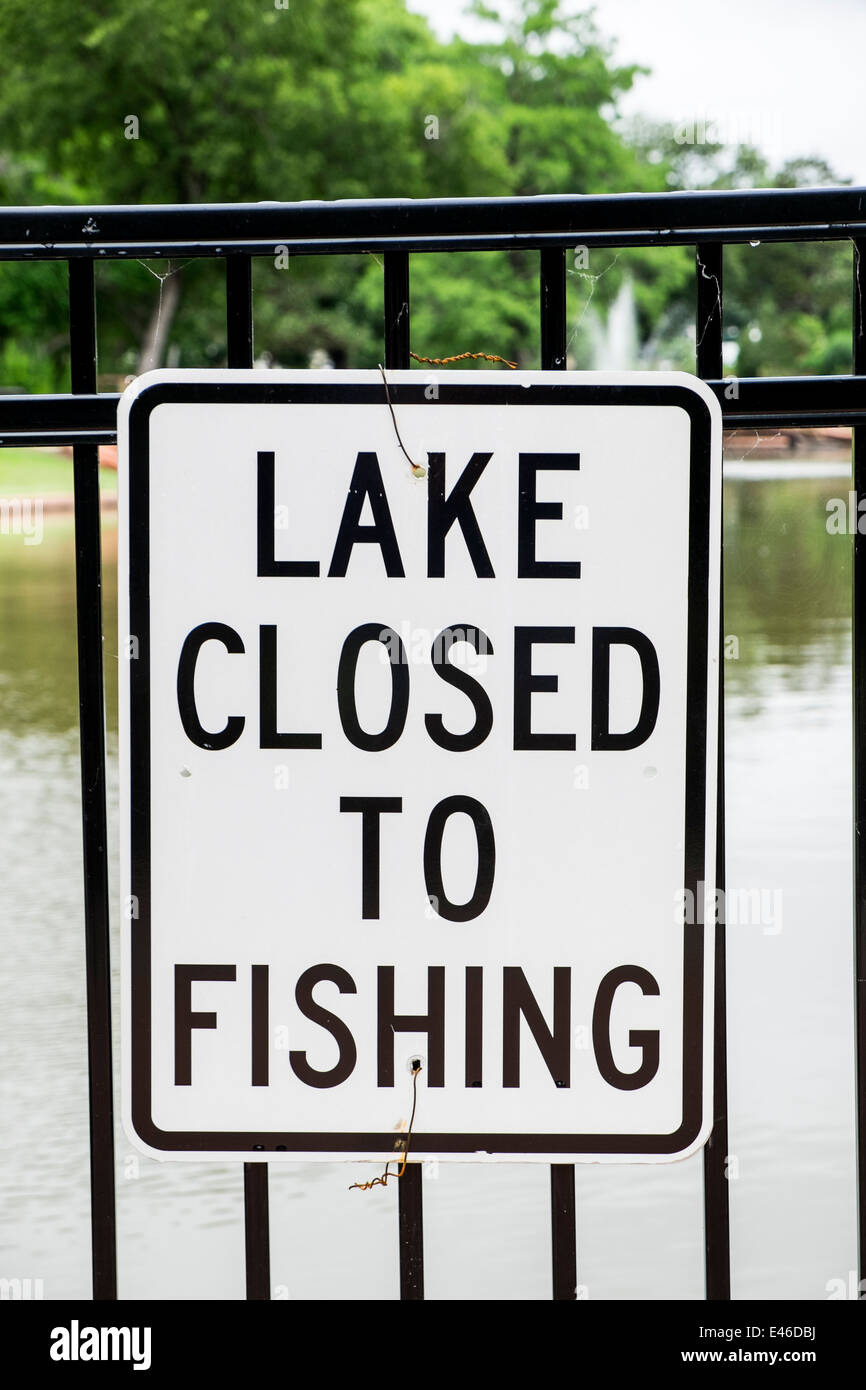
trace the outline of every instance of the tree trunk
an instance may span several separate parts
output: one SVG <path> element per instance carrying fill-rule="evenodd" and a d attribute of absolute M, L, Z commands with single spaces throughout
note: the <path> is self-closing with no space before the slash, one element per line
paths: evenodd
<path fill-rule="evenodd" d="M 141 349 L 138 367 L 139 374 L 162 365 L 171 328 L 180 298 L 181 290 L 181 271 L 179 270 L 162 278 L 159 288 L 159 295 L 151 316 Z"/>

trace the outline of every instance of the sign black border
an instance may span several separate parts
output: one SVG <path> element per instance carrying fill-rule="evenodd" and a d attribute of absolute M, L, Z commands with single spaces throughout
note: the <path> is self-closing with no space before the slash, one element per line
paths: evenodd
<path fill-rule="evenodd" d="M 391 1153 L 394 1133 L 307 1133 L 162 1131 L 151 1116 L 150 771 L 149 436 L 150 414 L 161 404 L 292 403 L 350 404 L 383 402 L 383 387 L 373 384 L 235 381 L 158 382 L 144 388 L 131 403 L 129 415 L 129 628 L 139 639 L 139 659 L 130 662 L 130 815 L 131 892 L 138 902 L 138 918 L 130 921 L 131 1117 L 136 1135 L 152 1149 L 167 1153 L 235 1153 L 250 1156 L 315 1153 Z M 424 383 L 388 382 L 393 405 L 513 404 L 518 405 L 663 405 L 683 408 L 690 418 L 690 458 L 684 866 L 684 886 L 698 902 L 698 885 L 705 881 L 706 762 L 712 419 L 708 403 L 694 390 L 672 383 L 645 384 L 499 383 L 459 384 L 441 380 L 436 402 L 424 396 Z M 595 1154 L 676 1155 L 688 1149 L 701 1132 L 704 1020 L 704 926 L 697 923 L 684 927 L 683 976 L 683 1117 L 678 1129 L 668 1135 L 457 1134 L 413 1133 L 414 1154 Z"/>

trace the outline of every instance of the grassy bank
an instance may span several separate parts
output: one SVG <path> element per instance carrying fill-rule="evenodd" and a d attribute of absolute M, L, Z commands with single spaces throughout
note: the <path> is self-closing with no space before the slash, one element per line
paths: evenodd
<path fill-rule="evenodd" d="M 73 494 L 73 465 L 71 456 L 48 450 L 20 448 L 0 448 L 0 496 L 7 498 L 16 497 L 48 497 Z M 103 493 L 117 493 L 117 470 L 102 468 L 100 472 L 100 486 Z"/>

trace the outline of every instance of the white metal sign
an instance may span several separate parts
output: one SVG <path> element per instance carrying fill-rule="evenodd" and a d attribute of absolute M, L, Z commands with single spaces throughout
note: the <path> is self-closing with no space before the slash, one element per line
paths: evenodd
<path fill-rule="evenodd" d="M 132 1136 L 159 1158 L 392 1158 L 404 1143 L 418 1064 L 414 1157 L 571 1161 L 676 1159 L 706 1142 L 711 1117 L 712 921 L 704 922 L 714 867 L 721 412 L 709 390 L 688 375 L 511 372 L 387 373 L 325 372 L 150 372 L 125 393 L 120 411 L 121 746 L 125 944 L 123 999 L 125 1117 Z"/>

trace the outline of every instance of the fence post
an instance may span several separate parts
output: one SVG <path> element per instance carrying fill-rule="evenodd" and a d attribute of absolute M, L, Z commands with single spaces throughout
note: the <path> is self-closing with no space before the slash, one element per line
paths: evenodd
<path fill-rule="evenodd" d="M 715 922 L 714 975 L 713 1129 L 704 1151 L 705 1264 L 707 1301 L 727 1301 L 731 1298 L 729 1195 L 727 1175 L 728 1137 L 726 1037 L 726 928 L 724 920 Z M 707 243 L 696 247 L 697 306 L 696 315 L 696 374 L 705 379 L 723 378 L 722 342 L 723 244 Z M 725 751 L 724 728 L 724 595 L 722 586 L 719 654 L 717 810 L 716 843 L 716 889 L 721 891 L 724 903 L 725 875 Z M 723 586 L 723 565 L 720 580 Z"/>
<path fill-rule="evenodd" d="M 105 707 L 103 673 L 101 578 L 101 526 L 97 443 L 83 442 L 73 445 L 76 600 L 82 806 L 90 1137 L 92 1264 L 93 1299 L 107 1302 L 117 1298 L 114 1124 L 112 1070 L 111 990 L 105 762 Z M 89 257 L 69 261 L 69 326 L 71 389 L 74 394 L 96 393 L 96 328 L 94 266 Z"/>
<path fill-rule="evenodd" d="M 576 1301 L 577 1270 L 575 1170 L 574 1164 L 553 1164 L 550 1171 L 551 1187 L 552 1278 L 554 1301 Z M 544 249 L 540 254 L 540 316 L 541 362 L 542 370 L 564 370 L 566 366 L 566 280 L 565 251 L 558 248 Z"/>
<path fill-rule="evenodd" d="M 269 1190 L 268 1166 L 266 1162 L 244 1163 L 246 1300 L 266 1301 L 270 1299 Z M 227 345 L 227 364 L 233 368 L 250 368 L 253 364 L 253 324 L 251 258 L 245 255 L 227 257 L 225 264 Z"/>
<path fill-rule="evenodd" d="M 857 1141 L 858 1257 L 860 1281 L 866 1278 L 866 770 L 863 762 L 866 745 L 866 564 L 866 539 L 858 524 L 855 529 L 853 548 L 853 599 L 852 634 L 854 777 L 854 921 Z M 866 269 L 866 238 L 856 238 L 854 244 L 853 372 L 858 376 L 866 374 L 866 317 L 863 300 Z M 858 504 L 866 495 L 866 426 L 858 425 L 852 430 L 853 464 L 853 486 Z"/>
<path fill-rule="evenodd" d="M 405 1301 L 424 1300 L 422 1165 L 418 1162 L 409 1162 L 398 1184 L 398 1214 L 400 1270 L 400 1298 Z M 386 252 L 384 259 L 384 324 L 385 368 L 406 370 L 410 365 L 410 327 L 409 256 L 407 251 Z"/>

